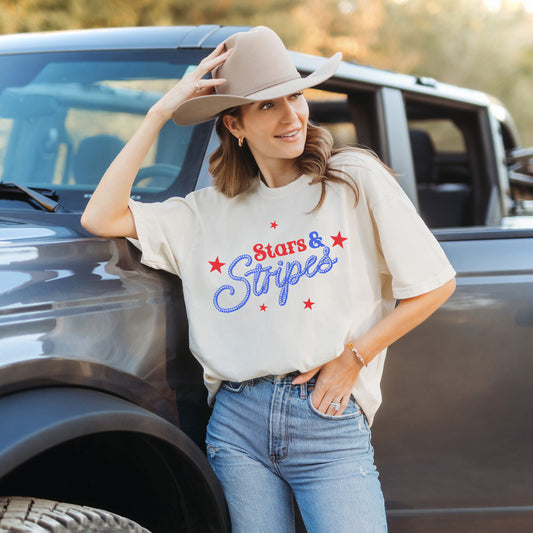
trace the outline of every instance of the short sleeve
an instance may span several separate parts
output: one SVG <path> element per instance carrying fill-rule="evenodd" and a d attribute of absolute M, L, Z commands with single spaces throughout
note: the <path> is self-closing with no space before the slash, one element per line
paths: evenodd
<path fill-rule="evenodd" d="M 141 263 L 157 269 L 162 269 L 181 276 L 180 268 L 185 258 L 185 251 L 194 234 L 194 229 L 196 216 L 186 199 L 175 197 L 160 203 L 142 203 L 129 199 L 129 208 L 134 218 L 138 239 L 129 239 L 142 253 Z"/>
<path fill-rule="evenodd" d="M 391 279 L 393 298 L 400 299 L 414 297 L 437 288 L 453 278 L 456 273 L 438 242 L 416 211 L 415 207 L 396 180 L 377 158 L 363 153 L 353 153 L 347 155 L 342 162 L 344 170 L 355 179 L 357 186 L 361 188 L 362 202 L 366 204 L 371 216 L 375 231 L 376 243 L 382 254 L 385 267 L 384 275 L 390 275 Z"/>
<path fill-rule="evenodd" d="M 384 198 L 372 206 L 371 213 L 378 240 L 378 246 L 381 250 L 386 265 L 392 279 L 392 290 L 394 298 L 401 299 L 417 296 L 430 291 L 439 287 L 454 277 L 455 272 L 440 245 L 416 211 L 408 197 L 400 190 L 395 189 L 387 194 Z"/>

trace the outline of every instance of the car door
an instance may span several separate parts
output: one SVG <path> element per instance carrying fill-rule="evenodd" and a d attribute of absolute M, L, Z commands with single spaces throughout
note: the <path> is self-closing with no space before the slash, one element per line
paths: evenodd
<path fill-rule="evenodd" d="M 335 134 L 341 128 L 355 132 L 352 141 L 364 144 L 377 152 L 398 174 L 398 180 L 434 233 L 457 272 L 457 288 L 453 296 L 428 320 L 390 347 L 382 383 L 383 402 L 373 427 L 373 441 L 386 502 L 390 531 L 530 531 L 533 524 L 533 421 L 530 394 L 533 384 L 533 229 L 515 229 L 502 227 L 495 153 L 491 147 L 490 118 L 484 106 L 437 97 L 430 98 L 388 87 L 363 90 L 359 82 L 354 90 L 332 87 L 337 96 L 327 98 L 338 111 L 343 100 L 345 114 L 328 112 L 326 103 L 319 103 L 313 116 Z"/>

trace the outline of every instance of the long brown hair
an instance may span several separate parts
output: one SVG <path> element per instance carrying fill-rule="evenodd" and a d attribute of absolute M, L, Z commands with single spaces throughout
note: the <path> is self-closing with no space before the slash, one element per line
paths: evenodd
<path fill-rule="evenodd" d="M 224 111 L 218 118 L 216 124 L 216 131 L 220 140 L 220 146 L 211 154 L 209 170 L 213 177 L 213 184 L 216 189 L 229 197 L 233 197 L 247 190 L 253 181 L 258 179 L 259 168 L 247 144 L 239 148 L 237 139 L 229 131 L 223 123 L 223 115 L 231 115 L 240 121 L 241 115 L 241 106 Z M 342 183 L 348 185 L 353 191 L 355 198 L 354 205 L 357 204 L 359 193 L 356 185 L 344 171 L 334 168 L 330 161 L 332 156 L 344 151 L 350 150 L 368 153 L 373 156 L 371 151 L 360 148 L 348 148 L 334 149 L 332 136 L 328 130 L 308 122 L 307 129 L 307 137 L 303 153 L 297 159 L 298 172 L 310 176 L 313 184 L 321 184 L 321 196 L 313 211 L 318 210 L 323 204 L 327 190 L 328 182 Z"/>

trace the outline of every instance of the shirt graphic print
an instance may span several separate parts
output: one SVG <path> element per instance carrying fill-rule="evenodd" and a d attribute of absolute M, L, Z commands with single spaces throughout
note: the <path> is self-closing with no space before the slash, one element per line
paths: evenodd
<path fill-rule="evenodd" d="M 293 240 L 282 242 L 259 242 L 253 245 L 251 250 L 246 251 L 234 258 L 218 257 L 208 263 L 211 267 L 210 272 L 221 274 L 226 282 L 217 288 L 213 296 L 214 309 L 222 313 L 231 313 L 255 304 L 262 311 L 267 312 L 268 306 L 260 299 L 263 294 L 278 293 L 277 304 L 284 307 L 289 300 L 290 288 L 300 283 L 303 278 L 312 278 L 325 275 L 334 268 L 339 259 L 335 254 L 335 246 L 343 248 L 347 237 L 343 237 L 340 230 L 335 234 L 325 238 L 316 231 L 311 231 L 305 236 L 295 235 Z M 315 303 L 310 296 L 306 301 L 302 301 L 303 309 L 312 310 Z M 279 224 L 275 221 L 270 223 L 270 229 L 277 229 Z"/>

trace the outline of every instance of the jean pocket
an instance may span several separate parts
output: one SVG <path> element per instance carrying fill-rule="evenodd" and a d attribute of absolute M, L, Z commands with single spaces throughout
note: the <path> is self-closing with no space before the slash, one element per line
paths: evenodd
<path fill-rule="evenodd" d="M 323 413 L 318 410 L 314 405 L 312 399 L 313 394 L 311 393 L 307 399 L 307 403 L 312 413 L 319 417 L 323 419 L 330 420 L 338 420 L 355 419 L 359 417 L 364 416 L 362 410 L 355 400 L 353 396 L 351 396 L 347 406 L 342 415 L 332 415 Z"/>
<path fill-rule="evenodd" d="M 247 384 L 247 382 L 245 381 L 241 382 L 223 381 L 220 387 L 227 391 L 235 393 L 240 393 L 244 389 Z"/>

